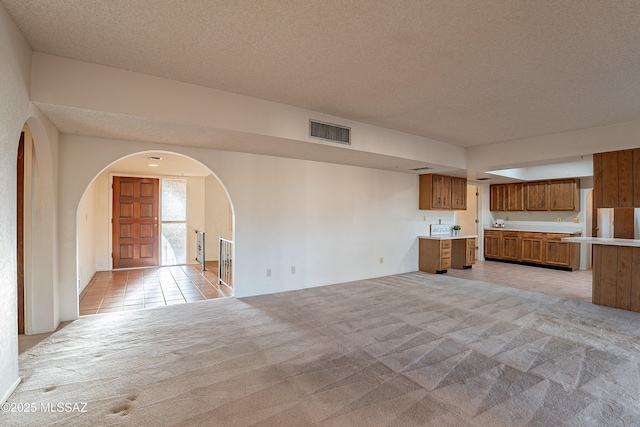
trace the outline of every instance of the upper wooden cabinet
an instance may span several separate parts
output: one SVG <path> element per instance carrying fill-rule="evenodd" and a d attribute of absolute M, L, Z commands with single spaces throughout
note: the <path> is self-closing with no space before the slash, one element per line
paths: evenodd
<path fill-rule="evenodd" d="M 490 185 L 490 211 L 578 211 L 580 206 L 579 201 L 579 179 L 566 179 L 530 182 L 524 183 L 498 184 Z"/>
<path fill-rule="evenodd" d="M 554 211 L 579 211 L 579 191 L 580 185 L 578 179 L 566 179 L 562 180 L 548 181 L 549 205 L 549 210 Z"/>
<path fill-rule="evenodd" d="M 506 211 L 506 186 L 507 185 L 503 184 L 490 185 L 490 211 Z"/>
<path fill-rule="evenodd" d="M 524 210 L 524 191 L 523 184 L 517 183 L 512 184 L 498 184 L 490 186 L 490 211 L 520 211 Z"/>
<path fill-rule="evenodd" d="M 524 184 L 520 183 L 512 183 L 510 184 L 506 184 L 506 211 L 524 211 Z"/>
<path fill-rule="evenodd" d="M 420 175 L 420 183 L 419 206 L 419 210 L 466 210 L 467 179 L 435 174 Z"/>
<path fill-rule="evenodd" d="M 594 184 L 594 202 L 596 208 L 611 208 L 640 207 L 640 148 L 634 149 L 593 154 Z"/>
<path fill-rule="evenodd" d="M 548 185 L 546 181 L 540 181 L 538 182 L 528 182 L 526 185 L 526 211 L 548 211 Z"/>
<path fill-rule="evenodd" d="M 466 204 L 467 200 L 467 179 L 465 178 L 451 177 L 451 209 L 458 210 L 466 210 L 467 208 Z"/>

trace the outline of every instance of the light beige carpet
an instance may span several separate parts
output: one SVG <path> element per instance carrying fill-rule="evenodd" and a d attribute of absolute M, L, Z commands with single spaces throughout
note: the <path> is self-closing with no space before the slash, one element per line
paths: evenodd
<path fill-rule="evenodd" d="M 44 426 L 55 425 L 88 426 L 117 425 L 161 426 L 170 425 L 201 426 L 607 426 L 640 425 L 640 314 L 485 283 L 420 272 L 252 298 L 215 300 L 155 309 L 82 317 L 19 356 L 23 381 L 7 403 L 15 406 L 35 403 L 35 413 L 0 413 L 0 426 Z M 81 408 L 63 405 L 84 404 Z"/>

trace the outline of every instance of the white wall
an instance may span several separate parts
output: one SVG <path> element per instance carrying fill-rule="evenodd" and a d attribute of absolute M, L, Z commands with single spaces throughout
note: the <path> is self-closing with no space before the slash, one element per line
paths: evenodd
<path fill-rule="evenodd" d="M 0 104 L 0 183 L 0 254 L 0 296 L 0 377 L 0 403 L 4 402 L 19 381 L 18 372 L 16 257 L 16 179 L 17 149 L 21 130 L 29 115 L 29 81 L 31 61 L 31 50 L 3 8 L 0 7 L 0 70 L 0 92 L 2 100 Z"/>
<path fill-rule="evenodd" d="M 96 241 L 96 231 L 97 223 L 96 218 L 98 210 L 96 209 L 97 199 L 96 195 L 99 179 L 92 182 L 81 201 L 78 209 L 77 218 L 78 248 L 77 246 L 78 260 L 78 293 L 83 290 L 96 272 L 96 249 L 98 245 Z"/>
<path fill-rule="evenodd" d="M 231 207 L 227 196 L 224 189 L 218 179 L 211 175 L 205 178 L 205 224 L 206 251 L 205 255 L 207 261 L 215 261 L 219 260 L 219 246 L 218 242 L 220 237 L 230 240 L 233 238 L 232 233 L 233 228 Z"/>
<path fill-rule="evenodd" d="M 640 147 L 638 136 L 640 132 L 640 120 L 555 134 L 535 137 L 512 141 L 469 147 L 467 151 L 467 168 L 476 171 L 483 171 L 510 168 L 520 165 L 527 165 L 533 162 L 547 162 L 556 163 L 558 159 L 569 158 L 576 160 L 580 157 L 595 153 Z"/>
<path fill-rule="evenodd" d="M 31 230 L 25 230 L 25 257 L 34 261 L 24 269 L 30 273 L 25 279 L 25 331 L 27 335 L 46 332 L 56 329 L 60 322 L 59 305 L 57 238 L 57 212 L 58 180 L 57 175 L 58 153 L 58 131 L 36 107 L 31 105 L 27 122 L 33 138 L 34 158 L 31 201 Z"/>
<path fill-rule="evenodd" d="M 391 156 L 404 163 L 419 164 L 424 162 L 447 169 L 463 169 L 466 164 L 466 149 L 462 147 L 401 132 L 356 122 L 286 105 L 177 81 L 35 52 L 33 59 L 31 100 L 38 103 L 66 106 L 79 112 L 108 112 L 118 120 L 111 123 L 113 127 L 134 127 L 139 134 L 145 128 L 144 139 L 149 141 L 170 143 L 189 133 L 188 144 L 211 147 L 221 150 L 261 152 L 268 145 L 270 149 L 262 153 L 285 157 L 311 158 L 328 155 L 329 149 L 333 153 L 329 156 L 335 159 L 368 155 L 372 159 L 378 155 Z M 332 123 L 338 123 L 351 127 L 353 139 L 351 146 L 324 143 L 309 137 L 309 122 L 310 117 Z M 245 134 L 263 137 L 257 144 L 255 138 L 236 136 Z M 192 126 L 209 130 L 205 133 L 193 131 Z M 114 137 L 119 134 L 115 131 L 101 135 Z M 159 129 L 157 124 L 164 122 L 172 124 Z M 166 139 L 169 132 L 175 132 L 170 139 Z"/>
<path fill-rule="evenodd" d="M 60 143 L 60 203 L 66 206 L 77 206 L 84 189 L 95 175 L 110 163 L 126 155 L 141 151 L 160 149 L 178 152 L 199 160 L 219 177 L 231 197 L 235 215 L 235 283 L 237 296 L 255 295 L 417 270 L 417 236 L 428 233 L 428 221 L 453 221 L 455 214 L 447 212 L 418 212 L 418 177 L 414 175 L 291 159 L 154 144 L 62 135 Z M 74 252 L 61 253 L 61 287 L 71 287 L 75 265 Z M 61 246 L 75 245 L 75 222 L 75 214 L 60 219 Z M 66 317 L 75 318 L 77 302 L 71 299 L 61 302 Z M 291 266 L 296 266 L 296 274 L 291 274 Z M 271 269 L 272 275 L 267 278 L 266 269 Z"/>

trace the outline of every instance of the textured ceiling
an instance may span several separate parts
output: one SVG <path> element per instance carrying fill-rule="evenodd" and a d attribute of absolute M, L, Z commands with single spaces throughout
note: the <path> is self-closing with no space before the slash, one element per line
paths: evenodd
<path fill-rule="evenodd" d="M 84 0 L 0 0 L 35 51 L 141 72 L 283 103 L 464 146 L 497 142 L 640 119 L 640 1 L 452 1 L 291 0 L 287 1 L 137 0 L 88 1 Z"/>

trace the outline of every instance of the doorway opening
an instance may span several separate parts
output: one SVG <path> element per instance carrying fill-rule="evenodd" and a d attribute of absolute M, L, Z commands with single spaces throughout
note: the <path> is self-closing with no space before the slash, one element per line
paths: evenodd
<path fill-rule="evenodd" d="M 461 234 L 466 235 L 478 235 L 478 225 L 479 221 L 478 202 L 479 190 L 477 185 L 469 184 L 467 186 L 467 205 L 465 210 L 456 211 L 456 224 L 461 225 Z"/>
<path fill-rule="evenodd" d="M 233 210 L 229 196 L 221 182 L 208 168 L 191 158 L 175 153 L 154 151 L 135 154 L 113 163 L 97 175 L 85 191 L 77 212 L 78 277 L 79 315 L 130 310 L 233 296 L 233 286 L 220 285 L 218 278 L 218 239 L 233 241 Z M 196 257 L 198 232 L 206 234 L 207 248 L 204 272 Z M 151 183 L 157 181 L 157 193 L 152 183 L 145 189 L 136 187 L 135 181 Z M 152 247 L 144 245 L 154 245 L 159 256 L 154 262 Z M 116 191 L 132 198 L 116 199 Z M 123 189 L 117 182 L 132 182 Z M 155 209 L 152 194 L 157 194 L 157 209 Z M 120 264 L 124 260 L 131 260 L 133 264 Z M 149 158 L 155 166 L 150 169 Z M 147 240 L 155 237 L 158 241 Z"/>

